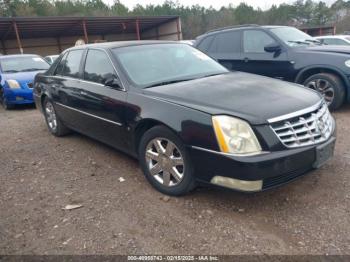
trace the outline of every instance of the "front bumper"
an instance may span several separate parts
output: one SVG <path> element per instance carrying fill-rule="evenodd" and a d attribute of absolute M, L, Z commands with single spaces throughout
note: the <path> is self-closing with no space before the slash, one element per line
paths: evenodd
<path fill-rule="evenodd" d="M 194 165 L 197 180 L 206 183 L 212 183 L 218 178 L 233 178 L 233 184 L 237 182 L 243 182 L 243 185 L 252 182 L 261 181 L 261 187 L 257 189 L 247 187 L 233 188 L 241 191 L 260 191 L 272 188 L 289 182 L 301 176 L 306 174 L 310 171 L 315 168 L 315 164 L 317 160 L 316 153 L 318 147 L 324 144 L 335 142 L 335 137 L 331 136 L 328 140 L 323 143 L 306 147 L 266 153 L 253 156 L 247 156 L 243 157 L 230 155 L 195 147 L 189 147 L 190 155 Z"/>
<path fill-rule="evenodd" d="M 4 93 L 6 100 L 7 103 L 12 105 L 19 104 L 30 104 L 34 103 L 33 96 L 33 90 L 31 89 L 13 89 L 15 90 L 7 89 L 8 88 L 4 89 Z"/>

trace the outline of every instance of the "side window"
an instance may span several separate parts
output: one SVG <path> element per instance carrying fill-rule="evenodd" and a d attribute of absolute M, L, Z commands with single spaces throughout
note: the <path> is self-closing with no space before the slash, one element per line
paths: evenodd
<path fill-rule="evenodd" d="M 66 64 L 66 60 L 67 56 L 68 53 L 64 54 L 64 55 L 58 64 L 55 71 L 54 75 L 62 75 L 64 68 Z"/>
<path fill-rule="evenodd" d="M 84 78 L 85 80 L 94 82 L 104 84 L 105 80 L 111 77 L 116 77 L 116 74 L 114 69 L 106 53 L 100 50 L 89 50 L 86 59 L 84 73 Z"/>
<path fill-rule="evenodd" d="M 205 37 L 198 46 L 197 48 L 202 51 L 205 52 L 207 52 L 208 51 L 211 44 L 213 40 L 214 36 L 207 36 L 209 37 Z"/>
<path fill-rule="evenodd" d="M 262 31 L 258 30 L 247 30 L 243 32 L 244 52 L 249 53 L 264 53 L 264 47 L 269 44 L 275 43 L 275 40 L 266 33 Z"/>
<path fill-rule="evenodd" d="M 72 50 L 74 51 L 69 51 L 69 52 L 65 60 L 66 60 L 65 65 L 63 69 L 62 75 L 71 77 L 76 78 L 80 77 L 79 76 L 79 71 L 82 54 L 83 54 L 84 50 Z"/>
<path fill-rule="evenodd" d="M 337 43 L 336 39 L 330 38 L 326 39 L 323 41 L 328 45 L 336 45 Z"/>
<path fill-rule="evenodd" d="M 216 43 L 216 53 L 239 53 L 240 51 L 241 42 L 240 35 L 240 31 L 236 30 L 238 31 L 231 31 L 223 33 L 219 33 L 216 37 L 215 41 Z"/>
<path fill-rule="evenodd" d="M 341 39 L 335 39 L 335 43 L 338 45 L 349 45 L 347 42 Z"/>

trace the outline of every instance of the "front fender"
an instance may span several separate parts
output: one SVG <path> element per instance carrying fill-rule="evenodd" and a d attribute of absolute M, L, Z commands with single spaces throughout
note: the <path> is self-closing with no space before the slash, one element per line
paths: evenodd
<path fill-rule="evenodd" d="M 128 124 L 134 131 L 138 125 L 148 120 L 163 124 L 168 127 L 179 136 L 185 145 L 189 145 L 201 147 L 213 150 L 219 150 L 216 140 L 216 137 L 212 125 L 212 120 L 211 115 L 197 110 L 180 105 L 158 98 L 139 93 L 130 93 L 128 96 L 128 102 L 131 106 L 129 107 L 131 111 L 126 113 Z M 155 108 L 154 104 L 158 104 Z"/>

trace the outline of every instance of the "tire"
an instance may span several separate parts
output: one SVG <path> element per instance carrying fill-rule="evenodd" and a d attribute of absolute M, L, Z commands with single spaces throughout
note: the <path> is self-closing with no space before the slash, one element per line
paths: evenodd
<path fill-rule="evenodd" d="M 194 170 L 188 153 L 181 140 L 169 129 L 163 126 L 157 126 L 148 130 L 142 137 L 139 146 L 138 153 L 140 165 L 143 172 L 150 184 L 159 191 L 165 194 L 175 196 L 183 195 L 191 191 L 195 186 Z M 158 144 L 158 150 L 156 147 Z"/>
<path fill-rule="evenodd" d="M 70 131 L 62 122 L 57 115 L 52 101 L 46 97 L 44 100 L 43 107 L 43 111 L 46 123 L 49 130 L 53 135 L 58 137 L 63 136 L 69 133 L 70 133 Z"/>
<path fill-rule="evenodd" d="M 320 73 L 311 76 L 305 80 L 304 85 L 317 91 L 324 97 L 327 103 L 330 110 L 335 110 L 339 108 L 344 102 L 345 96 L 345 87 L 342 80 L 336 75 L 329 73 Z M 333 98 L 331 99 L 327 98 L 333 91 Z"/>
<path fill-rule="evenodd" d="M 12 109 L 15 107 L 12 105 L 7 103 L 7 102 L 2 89 L 0 89 L 0 91 L 1 103 L 4 109 L 7 110 Z"/>

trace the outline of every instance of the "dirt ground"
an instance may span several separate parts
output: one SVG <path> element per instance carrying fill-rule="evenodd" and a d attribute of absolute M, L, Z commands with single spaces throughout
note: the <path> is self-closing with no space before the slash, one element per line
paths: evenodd
<path fill-rule="evenodd" d="M 179 198 L 168 198 L 157 192 L 148 184 L 140 170 L 137 161 L 100 143 L 79 134 L 73 134 L 60 139 L 49 134 L 42 115 L 35 109 L 28 107 L 8 111 L 0 110 L 0 254 L 208 254 L 350 254 L 350 139 L 349 135 L 350 119 L 350 105 L 335 113 L 338 126 L 338 138 L 334 158 L 323 167 L 292 183 L 274 190 L 255 194 L 245 194 L 210 188 L 199 188 L 189 195 Z M 79 204 L 83 207 L 69 211 L 62 209 L 69 204 Z"/>

